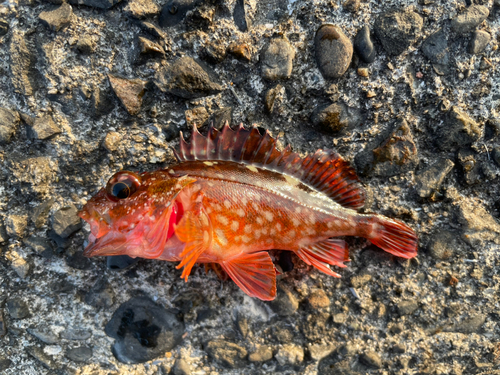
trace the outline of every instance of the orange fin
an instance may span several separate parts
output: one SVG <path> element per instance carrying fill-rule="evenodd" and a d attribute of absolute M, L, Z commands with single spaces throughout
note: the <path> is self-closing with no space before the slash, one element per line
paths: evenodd
<path fill-rule="evenodd" d="M 376 221 L 376 229 L 369 239 L 373 244 L 390 253 L 399 257 L 410 258 L 417 256 L 417 249 L 418 239 L 414 230 L 407 225 L 400 221 L 399 221 L 378 215 L 375 217 Z"/>
<path fill-rule="evenodd" d="M 299 249 L 296 253 L 304 262 L 333 277 L 340 277 L 340 275 L 332 271 L 329 267 L 329 265 L 334 265 L 340 267 L 347 267 L 342 263 L 349 260 L 348 251 L 346 242 L 343 240 L 330 238 Z"/>
<path fill-rule="evenodd" d="M 185 247 L 180 256 L 182 258 L 180 264 L 175 268 L 179 269 L 184 267 L 181 277 L 187 280 L 192 268 L 201 254 L 210 247 L 212 240 L 212 227 L 210 221 L 210 219 L 204 210 L 201 203 L 195 203 L 193 208 L 183 214 L 184 215 L 181 220 L 175 228 L 175 233 L 179 240 L 186 243 Z"/>
<path fill-rule="evenodd" d="M 289 146 L 280 152 L 276 147 L 276 141 L 266 129 L 265 135 L 261 135 L 255 126 L 250 130 L 245 129 L 242 124 L 235 132 L 226 123 L 220 132 L 211 126 L 206 137 L 200 134 L 194 125 L 190 143 L 187 143 L 181 133 L 179 150 L 174 152 L 178 161 L 210 160 L 233 161 L 241 163 L 254 165 L 265 169 L 295 177 L 307 186 L 325 194 L 342 206 L 354 209 L 359 209 L 364 205 L 365 193 L 353 168 L 342 157 L 332 150 L 319 150 L 302 158 L 298 153 L 292 152 Z"/>
<path fill-rule="evenodd" d="M 273 262 L 267 252 L 259 252 L 251 254 L 245 254 L 237 258 L 226 261 L 220 263 L 222 267 L 236 284 L 250 297 L 256 297 L 262 300 L 273 300 L 276 296 L 276 274 Z"/>

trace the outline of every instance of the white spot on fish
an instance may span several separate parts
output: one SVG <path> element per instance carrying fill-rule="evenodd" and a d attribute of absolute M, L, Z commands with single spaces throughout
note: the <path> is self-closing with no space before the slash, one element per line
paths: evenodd
<path fill-rule="evenodd" d="M 234 232 L 238 231 L 239 227 L 239 225 L 240 225 L 238 221 L 233 221 L 231 224 L 231 228 Z"/>
<path fill-rule="evenodd" d="M 297 227 L 300 225 L 300 221 L 296 218 L 293 218 L 292 221 L 293 225 Z"/>
<path fill-rule="evenodd" d="M 226 237 L 225 236 L 224 231 L 221 229 L 216 229 L 216 232 L 218 240 L 221 244 L 223 246 L 227 246 L 228 242 Z"/>
<path fill-rule="evenodd" d="M 241 239 L 243 241 L 241 242 L 248 243 L 251 239 L 251 238 L 245 235 L 243 235 Z"/>
<path fill-rule="evenodd" d="M 274 217 L 272 213 L 268 211 L 264 211 L 263 214 L 267 221 L 272 222 Z"/>
<path fill-rule="evenodd" d="M 176 173 L 173 171 L 175 170 L 169 169 L 168 173 L 172 175 Z"/>
<path fill-rule="evenodd" d="M 258 173 L 259 172 L 257 168 L 251 165 L 246 165 L 246 168 L 255 173 Z"/>
<path fill-rule="evenodd" d="M 299 206 L 298 205 L 295 209 L 296 214 L 297 213 L 301 213 L 302 212 L 302 208 Z"/>
<path fill-rule="evenodd" d="M 282 230 L 282 226 L 281 223 L 277 222 L 275 226 L 277 231 L 279 232 Z"/>
<path fill-rule="evenodd" d="M 245 213 L 243 209 L 240 208 L 235 212 L 239 215 L 237 216 L 244 217 L 245 217 Z"/>
<path fill-rule="evenodd" d="M 297 235 L 296 234 L 295 230 L 292 230 L 288 232 L 288 236 L 289 238 L 293 238 Z"/>
<path fill-rule="evenodd" d="M 250 224 L 246 224 L 248 225 L 245 225 L 244 229 L 245 233 L 251 233 L 252 227 Z"/>
<path fill-rule="evenodd" d="M 228 225 L 229 222 L 227 217 L 222 215 L 218 215 L 217 218 L 218 221 L 224 225 Z"/>
<path fill-rule="evenodd" d="M 204 161 L 203 163 L 208 166 L 212 166 L 215 164 L 212 162 L 208 161 Z"/>
<path fill-rule="evenodd" d="M 225 200 L 224 201 L 224 205 L 228 210 L 231 206 L 231 202 L 227 199 Z"/>
<path fill-rule="evenodd" d="M 256 220 L 258 224 L 262 225 L 264 221 L 263 220 L 261 217 L 257 217 Z"/>

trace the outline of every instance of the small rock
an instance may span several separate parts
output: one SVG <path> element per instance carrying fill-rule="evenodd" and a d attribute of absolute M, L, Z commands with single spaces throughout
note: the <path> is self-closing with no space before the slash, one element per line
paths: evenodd
<path fill-rule="evenodd" d="M 486 321 L 486 315 L 479 314 L 474 316 L 470 317 L 459 323 L 458 323 L 449 329 L 445 329 L 445 331 L 458 332 L 465 334 L 469 334 L 474 333 L 479 331 L 481 327 Z"/>
<path fill-rule="evenodd" d="M 191 370 L 190 366 L 184 359 L 180 358 L 178 360 L 177 358 L 172 369 L 172 374 L 175 375 L 189 375 L 191 374 Z"/>
<path fill-rule="evenodd" d="M 113 289 L 109 283 L 103 278 L 101 278 L 94 284 L 92 288 L 85 296 L 85 303 L 92 306 L 97 307 L 108 308 L 112 306 L 114 301 L 115 293 Z"/>
<path fill-rule="evenodd" d="M 53 332 L 50 328 L 46 327 L 41 327 L 39 328 L 29 328 L 28 327 L 27 332 L 41 341 L 49 345 L 56 344 L 60 341 L 58 335 Z"/>
<path fill-rule="evenodd" d="M 284 86 L 279 84 L 274 87 L 270 89 L 266 92 L 265 99 L 265 108 L 269 114 L 278 114 L 283 111 L 283 105 L 286 98 L 286 91 Z"/>
<path fill-rule="evenodd" d="M 476 162 L 475 153 L 471 149 L 467 148 L 461 148 L 458 153 L 457 158 L 460 163 L 462 167 L 463 175 L 466 184 L 470 185 L 479 183 L 482 181 L 481 168 L 480 163 Z"/>
<path fill-rule="evenodd" d="M 488 17 L 489 11 L 487 7 L 480 5 L 471 5 L 453 19 L 452 18 L 451 25 L 452 31 L 453 31 L 459 34 L 465 34 L 471 32 Z"/>
<path fill-rule="evenodd" d="M 498 146 L 494 148 L 492 153 L 492 157 L 495 162 L 499 167 L 500 165 L 500 146 Z"/>
<path fill-rule="evenodd" d="M 274 38 L 262 49 L 260 60 L 261 60 L 262 76 L 266 79 L 273 81 L 281 79 L 286 79 L 290 78 L 292 72 L 293 60 L 295 56 L 295 50 L 286 38 Z"/>
<path fill-rule="evenodd" d="M 160 10 L 157 4 L 152 0 L 130 0 L 127 4 L 124 9 L 125 13 L 134 18 L 138 19 L 142 19 L 156 16 Z"/>
<path fill-rule="evenodd" d="M 491 241 L 496 244 L 500 244 L 500 225 L 495 219 L 482 205 L 477 202 L 466 199 L 462 199 L 455 203 L 456 205 L 456 212 L 457 218 L 463 232 L 462 239 L 470 245 L 475 247 L 480 246 L 486 242 L 484 241 Z"/>
<path fill-rule="evenodd" d="M 410 315 L 414 313 L 418 308 L 419 307 L 417 302 L 412 300 L 406 300 L 401 302 L 397 305 L 400 315 Z"/>
<path fill-rule="evenodd" d="M 142 99 L 145 93 L 146 87 L 147 82 L 140 79 L 128 79 L 115 76 L 108 74 L 109 81 L 113 90 L 120 101 L 130 115 L 136 115 L 139 113 L 142 103 Z"/>
<path fill-rule="evenodd" d="M 17 128 L 20 121 L 20 115 L 15 111 L 0 107 L 0 144 L 9 142 L 15 133 Z"/>
<path fill-rule="evenodd" d="M 34 209 L 33 214 L 31 217 L 31 219 L 35 225 L 36 228 L 39 229 L 43 227 L 46 223 L 50 210 L 55 202 L 55 198 L 49 198 L 42 203 Z"/>
<path fill-rule="evenodd" d="M 319 361 L 328 356 L 335 350 L 335 346 L 330 344 L 329 345 L 317 344 L 309 344 L 309 345 L 308 349 L 312 359 L 316 361 Z"/>
<path fill-rule="evenodd" d="M 9 24 L 7 20 L 1 19 L 0 20 L 0 37 L 1 37 L 7 34 L 9 29 Z M 0 369 L 1 371 L 1 367 L 0 365 Z"/>
<path fill-rule="evenodd" d="M 74 205 L 70 205 L 62 208 L 55 212 L 52 217 L 52 228 L 56 234 L 63 238 L 67 238 L 73 233 L 78 230 L 82 227 L 82 223 L 81 219 L 77 216 L 78 210 Z"/>
<path fill-rule="evenodd" d="M 143 21 L 138 22 L 138 23 L 142 30 L 154 37 L 163 39 L 167 36 L 166 35 L 160 28 L 153 24 L 149 22 Z"/>
<path fill-rule="evenodd" d="M 92 357 L 93 353 L 91 348 L 87 347 L 77 347 L 79 348 L 75 348 L 69 349 L 67 350 L 65 356 L 69 359 L 75 362 L 85 362 L 89 360 Z"/>
<path fill-rule="evenodd" d="M 89 36 L 84 35 L 79 38 L 76 44 L 76 47 L 78 51 L 82 54 L 88 55 L 94 52 L 96 45 L 95 41 Z"/>
<path fill-rule="evenodd" d="M 347 320 L 347 315 L 342 313 L 339 313 L 332 316 L 332 318 L 333 322 L 337 324 L 344 324 Z"/>
<path fill-rule="evenodd" d="M 45 354 L 43 349 L 39 347 L 37 347 L 31 346 L 26 349 L 27 353 L 37 360 L 46 368 L 50 370 L 56 370 L 58 367 L 51 355 Z"/>
<path fill-rule="evenodd" d="M 396 344 L 392 347 L 391 351 L 396 354 L 402 354 L 406 352 L 406 348 L 404 344 Z"/>
<path fill-rule="evenodd" d="M 155 83 L 162 92 L 166 92 L 183 98 L 190 99 L 198 98 L 219 93 L 223 88 L 219 83 L 215 73 L 201 63 L 196 61 L 190 57 L 185 56 L 180 58 L 170 65 L 156 72 L 155 79 Z"/>
<path fill-rule="evenodd" d="M 359 10 L 360 6 L 360 0 L 346 0 L 343 4 L 343 9 L 349 12 L 354 13 L 355 13 Z"/>
<path fill-rule="evenodd" d="M 374 23 L 374 33 L 380 41 L 384 49 L 391 55 L 399 55 L 409 48 L 412 43 L 415 42 L 420 34 L 423 24 L 423 20 L 420 15 L 412 11 L 390 11 L 379 16 Z"/>
<path fill-rule="evenodd" d="M 28 273 L 29 273 L 30 267 L 29 263 L 18 253 L 16 251 L 12 251 L 6 255 L 6 258 L 11 262 L 11 266 L 16 273 L 17 273 L 19 277 L 23 279 L 27 277 Z"/>
<path fill-rule="evenodd" d="M 431 166 L 427 168 L 416 176 L 416 191 L 420 198 L 428 198 L 432 196 L 432 194 L 440 189 L 441 185 L 446 177 L 453 168 L 454 164 L 451 160 L 447 159 L 439 159 L 436 163 Z"/>
<path fill-rule="evenodd" d="M 352 286 L 355 288 L 359 288 L 366 284 L 372 280 L 372 275 L 364 270 L 357 275 L 353 276 L 350 281 Z"/>
<path fill-rule="evenodd" d="M 46 114 L 41 117 L 36 118 L 32 126 L 28 128 L 28 134 L 30 138 L 34 139 L 43 140 L 48 139 L 53 136 L 62 133 L 61 128 L 56 123 L 53 118 L 50 114 Z"/>
<path fill-rule="evenodd" d="M 210 116 L 208 112 L 205 107 L 199 106 L 201 107 L 196 107 L 192 109 L 188 110 L 185 111 L 185 115 L 187 126 L 191 128 L 195 125 L 199 128 L 202 125 L 207 121 Z"/>
<path fill-rule="evenodd" d="M 107 265 L 108 269 L 115 270 L 121 270 L 126 268 L 136 263 L 141 259 L 137 257 L 135 258 L 130 257 L 126 255 L 121 255 L 117 256 L 108 256 L 107 259 Z"/>
<path fill-rule="evenodd" d="M 365 25 L 364 27 L 359 30 L 354 39 L 354 49 L 362 61 L 366 63 L 371 63 L 375 60 L 376 54 L 376 50 L 371 39 L 369 26 Z"/>
<path fill-rule="evenodd" d="M 272 349 L 268 346 L 264 345 L 261 345 L 257 346 L 256 351 L 250 354 L 249 357 L 249 361 L 252 362 L 264 362 L 269 360 L 273 358 L 273 353 Z"/>
<path fill-rule="evenodd" d="M 78 328 L 66 328 L 61 334 L 61 338 L 65 339 L 66 340 L 85 340 L 91 337 L 92 335 L 90 331 L 84 329 Z"/>
<path fill-rule="evenodd" d="M 452 151 L 461 146 L 470 145 L 479 139 L 481 135 L 481 130 L 476 122 L 460 109 L 454 106 L 447 114 L 444 123 L 438 131 L 436 139 L 440 148 L 443 150 Z"/>
<path fill-rule="evenodd" d="M 0 355 L 0 371 L 2 371 L 6 370 L 12 365 L 12 361 L 7 358 L 4 357 Z"/>
<path fill-rule="evenodd" d="M 223 61 L 226 57 L 227 53 L 227 49 L 224 43 L 219 42 L 221 41 L 212 42 L 206 43 L 200 48 L 199 52 L 199 56 L 204 60 L 208 62 L 213 64 L 217 64 Z"/>
<path fill-rule="evenodd" d="M 235 323 L 236 326 L 238 330 L 244 338 L 248 335 L 249 329 L 250 329 L 249 324 L 248 318 L 244 316 L 241 314 L 239 314 Z"/>
<path fill-rule="evenodd" d="M 449 72 L 450 56 L 448 42 L 448 38 L 445 32 L 441 29 L 435 33 L 426 38 L 421 47 L 423 53 L 431 62 L 437 71 L 446 74 Z"/>
<path fill-rule="evenodd" d="M 24 242 L 23 243 L 31 248 L 37 253 L 49 259 L 52 255 L 53 250 L 51 242 L 48 239 L 41 237 L 32 236 L 22 241 Z"/>
<path fill-rule="evenodd" d="M 7 242 L 7 241 L 9 238 L 8 234 L 7 233 L 6 229 L 3 223 L 1 221 L 0 223 L 0 244 Z"/>
<path fill-rule="evenodd" d="M 103 141 L 103 146 L 107 151 L 112 152 L 110 153 L 115 152 L 118 148 L 122 141 L 122 136 L 117 132 L 111 131 L 106 134 L 106 135 Z"/>
<path fill-rule="evenodd" d="M 33 78 L 34 72 L 33 66 L 36 59 L 35 57 L 28 48 L 24 35 L 18 32 L 13 32 L 11 39 L 9 52 L 10 60 L 11 80 L 15 92 L 28 96 L 33 95 L 35 88 L 35 83 Z"/>
<path fill-rule="evenodd" d="M 245 359 L 247 355 L 246 349 L 234 343 L 223 340 L 213 340 L 208 342 L 205 349 L 209 356 L 215 361 L 228 368 L 240 368 L 245 367 L 247 363 Z"/>
<path fill-rule="evenodd" d="M 155 303 L 149 297 L 135 297 L 124 303 L 117 309 L 108 323 L 105 328 L 106 334 L 116 340 L 112 348 L 114 356 L 121 362 L 126 363 L 144 363 L 160 356 L 164 356 L 166 352 L 170 351 L 180 343 L 185 330 L 184 323 L 180 321 L 177 315 L 165 309 L 161 306 Z"/>
<path fill-rule="evenodd" d="M 162 47 L 158 44 L 143 37 L 138 37 L 140 52 L 143 55 L 159 56 L 161 57 L 165 55 L 165 53 Z"/>
<path fill-rule="evenodd" d="M 359 110 L 355 108 L 348 107 L 343 103 L 337 103 L 321 105 L 315 108 L 311 116 L 311 120 L 318 129 L 329 134 L 334 134 L 346 128 L 353 128 L 361 124 L 363 120 L 362 116 Z"/>
<path fill-rule="evenodd" d="M 431 255 L 436 259 L 441 260 L 445 260 L 451 258 L 454 254 L 455 250 L 459 248 L 458 241 L 459 241 L 459 237 L 456 233 L 445 230 L 440 230 L 435 234 L 434 234 L 428 247 Z"/>
<path fill-rule="evenodd" d="M 319 289 L 315 289 L 311 294 L 308 299 L 310 305 L 313 309 L 317 310 L 327 308 L 330 306 L 330 300 L 324 291 L 325 290 Z"/>
<path fill-rule="evenodd" d="M 31 314 L 27 304 L 22 299 L 18 298 L 13 298 L 8 300 L 7 301 L 7 307 L 10 317 L 14 319 L 23 319 L 28 318 Z"/>
<path fill-rule="evenodd" d="M 71 5 L 65 2 L 63 2 L 61 6 L 51 11 L 44 11 L 40 13 L 39 17 L 42 23 L 54 31 L 58 31 L 64 27 L 70 24 L 73 18 L 73 13 Z"/>
<path fill-rule="evenodd" d="M 335 79 L 341 77 L 347 70 L 351 62 L 353 51 L 353 45 L 349 39 L 338 26 L 328 24 L 324 24 L 318 29 L 315 36 L 315 54 L 318 67 L 325 79 Z"/>
<path fill-rule="evenodd" d="M 212 124 L 216 129 L 220 130 L 224 124 L 229 123 L 227 124 L 232 124 L 232 118 L 233 108 L 231 107 L 224 107 L 212 113 L 210 117 L 206 122 L 206 124 Z"/>
<path fill-rule="evenodd" d="M 273 335 L 279 342 L 283 344 L 286 343 L 290 343 L 293 339 L 295 335 L 294 334 L 290 328 L 283 325 L 283 324 L 277 323 L 273 328 Z"/>
<path fill-rule="evenodd" d="M 487 120 L 487 126 L 485 130 L 485 139 L 489 140 L 495 137 L 496 137 L 500 136 L 500 119 L 494 118 Z"/>
<path fill-rule="evenodd" d="M 292 315 L 297 311 L 299 303 L 296 298 L 291 291 L 284 287 L 279 286 L 278 289 L 276 299 L 268 303 L 272 310 L 280 316 L 288 316 Z"/>
<path fill-rule="evenodd" d="M 109 9 L 115 5 L 121 2 L 123 0 L 69 0 L 70 3 L 76 5 L 83 5 L 96 8 L 103 9 Z"/>
<path fill-rule="evenodd" d="M 245 43 L 241 43 L 243 44 L 231 44 L 228 48 L 228 52 L 235 56 L 236 57 L 241 60 L 247 61 L 251 61 L 251 52 L 249 46 Z"/>
<path fill-rule="evenodd" d="M 275 358 L 281 366 L 288 365 L 296 365 L 302 363 L 304 359 L 304 351 L 302 347 L 295 344 L 286 344 L 279 348 Z"/>
<path fill-rule="evenodd" d="M 233 13 L 233 18 L 236 25 L 239 29 L 240 31 L 245 32 L 251 27 L 251 22 L 250 18 L 249 18 L 245 8 L 245 0 L 236 0 L 236 2 Z"/>
<path fill-rule="evenodd" d="M 367 351 L 369 352 L 362 353 L 359 358 L 360 362 L 366 366 L 372 368 L 377 369 L 382 368 L 382 361 L 380 357 L 377 353 L 371 351 Z"/>
<path fill-rule="evenodd" d="M 0 309 L 0 339 L 4 337 L 7 333 L 7 328 L 6 323 L 4 319 L 3 311 L 4 310 Z M 0 365 L 0 371 L 1 369 L 1 364 Z M 1 358 L 0 357 L 0 361 L 1 363 Z"/>
<path fill-rule="evenodd" d="M 486 48 L 491 39 L 491 35 L 487 32 L 480 30 L 478 30 L 474 32 L 472 37 L 468 45 L 468 52 L 472 54 L 478 54 L 484 51 Z"/>
<path fill-rule="evenodd" d="M 159 25 L 162 27 L 171 27 L 176 25 L 183 21 L 186 16 L 187 12 L 192 10 L 202 3 L 203 0 L 169 0 L 163 7 L 160 13 L 159 20 Z"/>
<path fill-rule="evenodd" d="M 186 24 L 189 29 L 193 29 L 197 30 L 200 29 L 205 31 L 209 31 L 209 28 L 213 25 L 213 21 L 215 14 L 215 7 L 211 6 L 207 4 L 202 4 L 202 5 L 187 13 L 186 18 Z M 225 48 L 223 48 L 224 52 L 225 54 Z"/>
<path fill-rule="evenodd" d="M 14 238 L 22 238 L 24 235 L 28 224 L 28 220 L 27 215 L 23 215 L 9 214 L 5 219 L 5 228 L 8 236 Z"/>

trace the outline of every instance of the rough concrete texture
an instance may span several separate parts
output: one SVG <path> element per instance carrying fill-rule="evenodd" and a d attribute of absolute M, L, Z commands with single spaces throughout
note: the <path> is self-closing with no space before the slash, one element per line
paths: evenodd
<path fill-rule="evenodd" d="M 491 0 L 464 1 L 394 0 L 379 1 L 309 0 L 71 0 L 68 6 L 61 1 L 9 0 L 0 3 L 0 112 L 20 115 L 4 117 L 0 153 L 0 374 L 38 374 L 235 374 L 500 374 L 500 194 L 499 133 L 494 126 L 500 118 L 500 50 L 500 2 Z M 70 207 L 79 208 L 120 169 L 144 171 L 163 167 L 174 161 L 170 147 L 178 144 L 180 130 L 188 134 L 194 121 L 213 121 L 219 127 L 225 120 L 266 128 L 301 153 L 332 147 L 358 169 L 369 196 L 365 210 L 404 220 L 420 234 L 419 256 L 412 260 L 395 259 L 361 239 L 347 238 L 351 261 L 336 280 L 307 266 L 293 255 L 274 254 L 286 271 L 278 279 L 278 299 L 268 304 L 248 297 L 234 284 L 196 266 L 186 284 L 174 264 L 151 260 L 131 262 L 82 257 L 90 227 L 80 227 Z M 323 24 L 335 24 L 351 42 L 365 24 L 364 43 L 356 43 L 354 56 L 324 57 L 330 52 L 315 50 L 335 40 L 314 44 L 317 31 Z M 357 121 L 348 120 L 341 130 L 326 131 L 313 123 L 313 110 L 333 106 L 355 110 Z M 325 79 L 321 72 L 330 67 L 317 65 L 350 59 L 347 70 L 336 79 Z M 471 54 L 469 46 L 476 32 L 492 36 Z M 261 59 L 278 63 L 271 80 Z M 145 40 L 150 41 L 160 53 L 144 53 Z M 177 324 L 175 331 L 170 324 L 156 322 L 161 317 Z M 147 300 L 151 309 L 136 304 Z M 111 77 L 122 77 L 118 87 Z"/>

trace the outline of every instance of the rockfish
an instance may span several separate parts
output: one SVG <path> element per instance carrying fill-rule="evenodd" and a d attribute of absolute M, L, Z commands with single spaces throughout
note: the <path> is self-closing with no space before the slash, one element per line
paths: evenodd
<path fill-rule="evenodd" d="M 214 263 L 219 265 L 247 295 L 265 300 L 273 300 L 276 295 L 276 271 L 268 250 L 275 249 L 292 251 L 306 263 L 331 276 L 340 277 L 330 266 L 345 267 L 344 262 L 349 260 L 346 242 L 338 236 L 359 236 L 367 239 L 380 248 L 399 257 L 411 258 L 417 255 L 417 236 L 413 229 L 402 222 L 379 215 L 357 213 L 364 204 L 365 193 L 353 168 L 335 152 L 319 150 L 304 157 L 291 151 L 289 146 L 280 152 L 269 132 L 261 135 L 255 126 L 249 131 L 241 125 L 235 132 L 226 124 L 220 132 L 211 126 L 205 138 L 194 127 L 190 143 L 186 143 L 181 132 L 180 147 L 175 153 L 178 163 L 157 171 L 138 173 L 123 171 L 116 173 L 109 181 L 79 212 L 79 216 L 90 224 L 91 233 L 84 253 L 87 257 L 121 255 L 180 262 L 176 268 L 183 268 L 181 277 L 187 281 L 194 263 Z"/>

